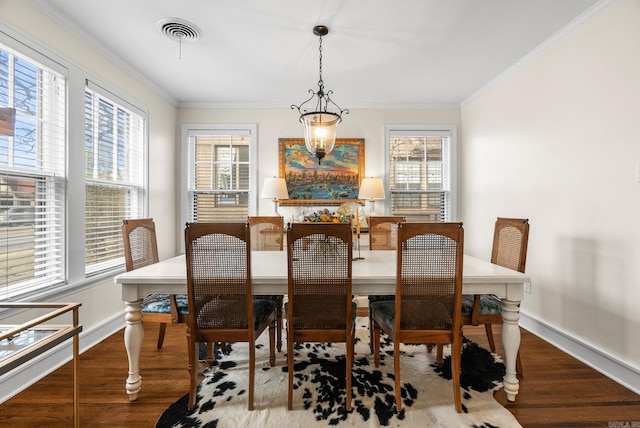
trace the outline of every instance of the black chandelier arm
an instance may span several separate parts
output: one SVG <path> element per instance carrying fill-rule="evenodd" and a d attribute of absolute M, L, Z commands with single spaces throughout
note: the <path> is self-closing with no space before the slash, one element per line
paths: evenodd
<path fill-rule="evenodd" d="M 305 104 L 311 101 L 317 94 L 313 89 L 309 89 L 308 92 L 311 93 L 311 96 L 299 105 L 292 104 L 290 109 L 297 109 L 300 114 L 305 114 L 309 112 L 307 110 L 302 108 Z"/>
<path fill-rule="evenodd" d="M 290 109 L 297 109 L 300 114 L 303 115 L 310 112 L 306 109 L 302 107 L 309 102 L 315 97 L 318 99 L 315 108 L 314 112 L 330 113 L 335 114 L 341 119 L 342 114 L 349 114 L 349 109 L 343 109 L 332 100 L 329 95 L 333 93 L 332 89 L 325 93 L 315 92 L 311 89 L 308 91 L 313 94 L 309 98 L 299 105 L 292 104 Z M 338 113 L 329 112 L 328 110 L 329 104 L 333 105 L 334 107 L 338 109 Z"/>
<path fill-rule="evenodd" d="M 329 90 L 324 98 L 326 99 L 325 103 L 325 107 L 324 111 L 326 112 L 329 102 L 339 110 L 338 116 L 342 117 L 342 114 L 349 114 L 349 110 L 347 109 L 343 109 L 338 105 L 330 98 L 330 94 L 334 93 L 333 92 L 332 90 Z"/>

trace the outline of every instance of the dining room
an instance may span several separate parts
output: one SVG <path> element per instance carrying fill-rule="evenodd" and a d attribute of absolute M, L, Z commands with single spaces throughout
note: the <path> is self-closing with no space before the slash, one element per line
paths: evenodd
<path fill-rule="evenodd" d="M 130 368 L 125 347 L 126 315 L 137 311 L 123 296 L 127 289 L 113 278 L 126 273 L 123 252 L 112 262 L 109 251 L 121 250 L 120 226 L 124 218 L 154 218 L 161 263 L 184 254 L 184 223 L 206 218 L 210 193 L 220 192 L 221 219 L 243 221 L 249 216 L 279 214 L 289 223 L 326 209 L 336 213 L 349 193 L 349 178 L 318 179 L 343 172 L 335 166 L 348 164 L 358 177 L 352 199 L 364 213 L 361 234 L 363 257 L 369 260 L 366 216 L 400 214 L 419 221 L 459 221 L 465 225 L 465 255 L 489 263 L 495 222 L 498 217 L 527 218 L 531 224 L 523 293 L 515 300 L 523 343 L 555 347 L 636 395 L 640 392 L 640 345 L 637 341 L 640 269 L 637 263 L 639 198 L 638 110 L 640 57 L 634 43 L 639 39 L 640 8 L 634 0 L 574 0 L 560 7 L 553 1 L 537 5 L 491 1 L 486 7 L 459 2 L 431 28 L 447 27 L 447 40 L 430 39 L 423 22 L 441 12 L 434 4 L 380 5 L 371 18 L 388 20 L 389 34 L 362 23 L 361 3 L 340 6 L 332 1 L 306 15 L 288 0 L 283 3 L 287 23 L 251 2 L 236 8 L 226 4 L 215 14 L 198 13 L 169 3 L 152 14 L 126 10 L 126 2 L 83 7 L 71 0 L 0 1 L 0 71 L 23 61 L 52 76 L 65 115 L 56 134 L 62 136 L 59 152 L 43 145 L 43 159 L 51 159 L 51 169 L 35 171 L 34 143 L 27 140 L 35 120 L 19 105 L 20 95 L 0 98 L 0 107 L 16 107 L 15 135 L 0 135 L 0 143 L 25 157 L 22 165 L 0 155 L 2 206 L 34 205 L 36 224 L 21 217 L 2 225 L 7 267 L 18 238 L 42 239 L 39 256 L 46 266 L 56 266 L 55 276 L 18 283 L 6 272 L 0 300 L 80 302 L 80 354 L 89 353 L 104 341 L 112 341 L 123 372 L 113 375 L 124 405 L 134 406 L 156 394 L 143 387 L 137 400 L 130 401 L 124 386 Z M 141 134 L 139 182 L 109 183 L 99 158 L 99 137 L 94 152 L 88 151 L 86 117 L 113 106 L 142 122 L 127 129 Z M 294 108 L 317 88 L 318 70 L 341 115 L 335 146 L 320 159 L 305 146 L 301 111 Z M 410 178 L 414 163 L 393 156 L 394 142 L 403 141 L 411 132 L 423 139 L 425 157 L 437 153 L 436 188 L 424 188 L 424 206 Z M 1 377 L 3 403 L 70 361 L 71 347 L 42 355 L 38 361 Z M 483 39 L 462 57 L 432 53 L 433 45 L 446 45 L 452 53 L 463 22 L 477 15 L 494 20 L 493 46 Z M 215 151 L 239 154 L 218 188 L 202 189 L 195 185 L 197 159 Z M 153 53 L 154 68 L 169 70 L 171 84 L 159 84 L 161 77 L 126 60 L 127 51 L 100 34 L 115 30 L 119 13 L 129 38 L 124 42 Z M 200 41 L 178 41 L 162 36 L 155 23 L 170 16 L 184 18 L 205 30 Z M 528 19 L 548 25 L 491 68 L 482 68 L 484 58 L 505 48 Z M 105 210 L 99 189 L 115 188 L 126 190 L 108 193 L 111 201 L 141 189 L 128 203 L 138 211 L 130 217 L 115 204 Z M 229 25 L 250 22 L 259 27 L 262 16 L 264 36 L 234 37 Z M 186 353 L 183 324 L 168 328 L 166 347 Z M 111 240 L 103 238 L 92 225 L 93 215 L 113 213 Z M 383 196 L 357 197 L 363 178 L 381 179 Z M 274 177 L 287 179 L 287 198 L 265 195 L 268 180 Z M 235 67 L 197 67 L 197 58 L 228 55 Z M 282 82 L 268 99 L 247 83 L 264 81 Z M 370 78 L 369 70 L 377 69 L 375 49 L 380 51 L 379 62 L 397 66 L 381 78 Z M 10 324 L 29 316 L 22 311 L 0 311 L 0 324 Z M 443 94 L 433 76 L 448 76 L 460 92 Z M 475 70 L 480 77 L 463 89 L 455 70 Z M 157 332 L 152 328 L 139 345 L 142 359 L 154 358 L 148 343 Z M 245 188 L 233 188 L 233 172 L 246 171 Z M 398 64 L 431 58 L 420 70 Z M 182 94 L 176 87 L 195 79 L 198 87 Z M 326 24 L 330 31 L 320 38 L 312 30 L 316 24 Z M 137 40 L 129 20 L 144 29 L 145 40 Z M 504 352 L 501 326 L 496 329 L 498 353 Z M 272 56 L 281 62 L 289 54 L 293 60 L 268 68 Z M 209 85 L 219 92 L 203 100 L 202 95 Z M 515 352 L 507 363 L 515 377 Z M 135 14 L 150 17 L 148 22 L 132 19 Z M 209 26 L 226 29 L 228 33 L 214 33 Z M 230 134 L 226 149 L 217 144 Z M 525 390 L 527 360 L 520 388 Z M 384 292 L 364 288 L 362 295 Z M 475 342 L 487 343 L 479 332 Z M 360 99 L 355 88 L 366 88 Z M 209 45 L 213 33 L 219 45 Z M 303 180 L 322 185 L 310 188 Z M 90 98 L 96 109 L 86 109 Z M 117 154 L 117 144 L 107 148 Z"/>

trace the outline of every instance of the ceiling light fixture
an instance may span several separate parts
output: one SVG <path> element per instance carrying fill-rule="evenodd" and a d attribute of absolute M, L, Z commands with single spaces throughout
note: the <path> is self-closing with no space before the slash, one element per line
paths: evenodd
<path fill-rule="evenodd" d="M 313 27 L 313 33 L 319 37 L 319 79 L 318 84 L 319 88 L 317 92 L 310 89 L 311 97 L 299 105 L 291 105 L 292 109 L 296 108 L 300 114 L 300 121 L 304 126 L 305 143 L 308 150 L 314 154 L 320 164 L 323 157 L 333 150 L 335 142 L 337 125 L 341 122 L 343 113 L 348 114 L 349 110 L 340 108 L 329 96 L 334 92 L 330 90 L 325 93 L 322 75 L 322 37 L 328 34 L 329 30 L 327 26 L 320 25 Z M 315 97 L 317 97 L 315 111 L 309 112 L 302 107 L 307 103 Z M 327 110 L 330 103 L 337 108 L 338 112 L 332 112 Z"/>

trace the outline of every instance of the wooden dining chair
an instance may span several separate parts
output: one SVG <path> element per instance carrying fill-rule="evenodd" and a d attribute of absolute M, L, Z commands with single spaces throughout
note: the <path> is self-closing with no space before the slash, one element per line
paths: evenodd
<path fill-rule="evenodd" d="M 293 409 L 294 354 L 294 342 L 329 342 L 346 344 L 346 410 L 351 411 L 351 390 L 352 380 L 351 371 L 353 364 L 356 304 L 352 301 L 352 232 L 349 223 L 294 223 L 289 225 L 287 233 L 288 287 L 288 301 L 285 305 L 287 317 L 287 358 L 289 378 L 288 393 L 288 410 Z"/>
<path fill-rule="evenodd" d="M 369 230 L 369 248 L 371 251 L 380 250 L 396 250 L 397 242 L 397 234 L 398 224 L 406 222 L 406 218 L 402 216 L 371 216 L 368 218 Z M 368 295 L 369 311 L 369 326 L 373 326 L 370 307 L 371 303 L 375 301 L 386 300 L 393 300 L 395 295 Z M 373 331 L 371 327 L 369 330 L 370 336 L 370 349 L 373 354 Z"/>
<path fill-rule="evenodd" d="M 370 250 L 395 250 L 397 242 L 397 227 L 398 223 L 406 222 L 406 218 L 402 216 L 371 216 L 368 218 L 369 230 L 369 246 Z"/>
<path fill-rule="evenodd" d="M 255 341 L 268 327 L 269 337 L 269 362 L 271 366 L 275 365 L 275 331 L 276 309 L 274 303 L 268 300 L 254 300 L 252 296 L 250 236 L 249 226 L 245 223 L 187 223 L 185 230 L 186 265 L 189 312 L 187 319 L 187 333 L 190 375 L 190 383 L 188 407 L 191 411 L 195 405 L 198 373 L 197 369 L 198 343 L 235 342 L 247 342 L 249 353 L 249 372 L 248 409 L 253 411 L 254 405 L 255 361 Z"/>
<path fill-rule="evenodd" d="M 451 368 L 455 407 L 458 413 L 462 412 L 460 385 L 462 338 L 461 311 L 464 233 L 462 223 L 401 223 L 398 230 L 396 297 L 393 301 L 379 301 L 371 303 L 374 335 L 374 363 L 377 368 L 380 363 L 380 331 L 383 330 L 393 342 L 393 349 L 396 407 L 398 413 L 402 407 L 400 356 L 400 343 L 422 344 L 451 344 Z"/>
<path fill-rule="evenodd" d="M 254 251 L 283 251 L 284 231 L 284 222 L 282 216 L 249 216 L 248 221 L 251 233 L 251 249 Z M 259 299 L 265 299 L 273 301 L 277 307 L 276 330 L 276 341 L 277 351 L 280 352 L 282 348 L 283 310 L 284 295 L 261 295 L 253 297 Z"/>
<path fill-rule="evenodd" d="M 159 262 L 158 255 L 156 234 L 154 221 L 150 218 L 144 219 L 124 219 L 121 227 L 125 258 L 126 270 L 130 271 Z M 167 323 L 185 323 L 188 312 L 187 294 L 153 294 L 145 297 L 142 304 L 143 322 L 156 322 L 160 323 L 157 348 L 162 349 Z"/>
<path fill-rule="evenodd" d="M 528 244 L 529 226 L 528 219 L 510 218 L 502 218 L 498 217 L 495 223 L 491 259 L 491 263 L 524 273 L 525 269 Z M 463 295 L 462 304 L 462 325 L 484 325 L 491 352 L 496 352 L 495 342 L 492 330 L 492 324 L 502 324 L 502 308 L 500 299 L 489 295 Z M 519 351 L 516 360 L 516 373 L 523 374 Z"/>

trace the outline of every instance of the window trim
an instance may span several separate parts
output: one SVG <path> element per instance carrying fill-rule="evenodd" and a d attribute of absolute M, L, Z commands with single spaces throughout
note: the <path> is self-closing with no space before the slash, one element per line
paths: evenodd
<path fill-rule="evenodd" d="M 84 210 L 85 200 L 84 167 L 72 167 L 76 165 L 84 165 L 84 96 L 87 80 L 91 80 L 119 98 L 145 112 L 144 169 L 144 185 L 146 194 L 143 203 L 144 214 L 148 216 L 149 202 L 149 108 L 131 95 L 104 81 L 77 63 L 60 54 L 55 50 L 37 41 L 30 36 L 9 25 L 4 25 L 0 30 L 0 42 L 63 75 L 67 80 L 65 97 L 67 104 L 66 133 L 66 184 L 67 188 L 63 229 L 66 262 L 64 283 L 50 288 L 44 288 L 18 296 L 20 300 L 30 300 L 35 301 L 57 299 L 86 288 L 107 281 L 119 272 L 124 271 L 124 267 L 105 272 L 89 277 L 85 275 L 84 257 L 77 257 L 78 254 L 84 254 L 85 244 L 84 232 L 85 228 Z"/>
<path fill-rule="evenodd" d="M 180 176 L 180 203 L 179 224 L 177 228 L 177 240 L 179 248 L 179 252 L 183 253 L 185 251 L 184 244 L 184 226 L 188 220 L 190 203 L 188 190 L 190 169 L 191 168 L 189 154 L 189 137 L 191 133 L 200 133 L 205 134 L 212 131 L 218 132 L 227 130 L 228 131 L 242 133 L 248 133 L 250 139 L 249 148 L 249 162 L 250 166 L 249 187 L 249 215 L 255 215 L 257 211 L 258 176 L 257 171 L 258 167 L 257 150 L 258 141 L 257 130 L 257 124 L 253 123 L 243 124 L 187 124 L 181 124 L 181 153 Z"/>
<path fill-rule="evenodd" d="M 140 208 L 139 218 L 147 217 L 149 210 L 149 131 L 149 117 L 148 108 L 139 105 L 128 96 L 107 84 L 88 77 L 85 81 L 85 87 L 83 91 L 83 115 L 82 119 L 83 127 L 83 148 L 85 147 L 84 132 L 84 109 L 85 91 L 89 90 L 98 95 L 102 98 L 116 103 L 142 118 L 142 163 L 140 196 L 139 194 L 137 204 Z M 124 252 L 121 259 L 104 262 L 87 269 L 86 259 L 83 263 L 84 275 L 87 280 L 103 274 L 116 273 L 124 268 Z M 83 230 L 86 230 L 86 212 L 85 208 L 87 183 L 97 184 L 102 180 L 96 179 L 87 180 L 83 166 L 82 170 L 83 182 Z M 129 182 L 109 181 L 102 182 L 107 186 L 112 185 L 116 187 L 130 187 L 135 184 Z M 83 232 L 83 238 L 86 248 L 86 232 Z"/>
<path fill-rule="evenodd" d="M 450 217 L 449 221 L 456 221 L 457 217 L 457 208 L 459 195 L 458 182 L 458 169 L 457 150 L 458 142 L 456 125 L 438 125 L 396 124 L 389 124 L 384 126 L 384 175 L 383 179 L 385 188 L 385 199 L 384 204 L 386 213 L 391 213 L 391 197 L 390 174 L 390 139 L 392 133 L 406 132 L 408 134 L 417 132 L 422 133 L 433 133 L 444 132 L 450 134 L 450 158 L 449 165 L 450 203 Z"/>

